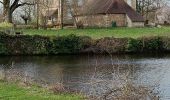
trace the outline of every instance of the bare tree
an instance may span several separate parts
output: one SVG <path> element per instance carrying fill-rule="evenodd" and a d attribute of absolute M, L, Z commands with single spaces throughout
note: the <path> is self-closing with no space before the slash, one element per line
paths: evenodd
<path fill-rule="evenodd" d="M 81 25 L 79 24 L 81 24 L 78 20 L 76 16 L 77 15 L 79 15 L 80 11 L 84 11 L 83 10 L 86 6 L 86 2 L 89 0 L 66 0 L 66 4 L 69 12 L 72 17 L 73 20 L 75 25 L 77 28 L 81 27 Z"/>
<path fill-rule="evenodd" d="M 37 30 L 39 27 L 39 16 L 40 4 L 40 0 L 38 0 L 34 3 L 36 3 L 36 6 L 37 10 L 36 8 L 37 16 Z"/>
<path fill-rule="evenodd" d="M 3 6 L 3 16 L 5 21 L 12 23 L 12 16 L 14 11 L 19 7 L 26 5 L 32 5 L 34 4 L 30 1 L 32 0 L 2 0 L 4 1 L 0 1 L 0 2 Z"/>
<path fill-rule="evenodd" d="M 144 16 L 147 21 L 149 18 L 149 14 L 151 13 L 155 13 L 156 11 L 164 6 L 165 6 L 166 2 L 166 0 L 137 0 L 137 10 L 140 14 Z"/>
<path fill-rule="evenodd" d="M 41 24 L 42 24 L 44 29 L 48 28 L 47 27 L 48 19 L 50 12 L 51 8 L 53 4 L 52 0 L 51 1 L 47 0 L 39 0 L 39 2 L 37 2 L 37 23 L 41 22 Z"/>
<path fill-rule="evenodd" d="M 34 11 L 34 7 L 31 5 L 27 5 L 23 7 L 22 6 L 20 11 L 22 11 L 21 15 L 20 13 L 20 16 L 24 21 L 27 26 L 28 22 L 32 22 L 31 21 L 34 16 L 33 17 L 34 13 L 33 15 Z"/>
<path fill-rule="evenodd" d="M 21 15 L 21 17 L 24 21 L 26 26 L 28 23 L 29 18 L 30 20 L 29 16 L 23 15 Z"/>

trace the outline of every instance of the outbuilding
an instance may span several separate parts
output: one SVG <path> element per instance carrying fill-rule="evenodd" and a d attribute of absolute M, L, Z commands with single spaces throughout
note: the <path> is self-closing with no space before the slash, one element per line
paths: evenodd
<path fill-rule="evenodd" d="M 90 0 L 90 2 L 89 2 L 81 9 L 79 14 L 75 15 L 76 18 L 78 23 L 82 25 L 84 27 L 117 27 L 115 26 L 122 27 L 144 27 L 144 20 L 143 16 L 138 13 L 137 13 L 135 9 L 129 5 L 128 4 L 128 3 L 123 0 Z"/>

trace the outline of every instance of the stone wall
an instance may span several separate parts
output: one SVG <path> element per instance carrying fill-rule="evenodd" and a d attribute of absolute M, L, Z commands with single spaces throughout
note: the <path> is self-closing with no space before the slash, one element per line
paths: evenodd
<path fill-rule="evenodd" d="M 107 15 L 95 15 L 85 16 L 81 16 L 77 17 L 78 23 L 80 23 L 85 27 L 112 27 L 112 22 L 116 22 L 116 25 L 120 27 L 126 26 L 126 15 L 124 14 L 111 14 Z"/>
<path fill-rule="evenodd" d="M 144 27 L 144 22 L 133 22 L 132 25 L 134 27 Z"/>
<path fill-rule="evenodd" d="M 127 19 L 126 17 L 127 21 L 127 26 L 130 27 L 144 27 L 144 22 L 132 22 L 130 18 L 127 16 L 126 15 Z"/>

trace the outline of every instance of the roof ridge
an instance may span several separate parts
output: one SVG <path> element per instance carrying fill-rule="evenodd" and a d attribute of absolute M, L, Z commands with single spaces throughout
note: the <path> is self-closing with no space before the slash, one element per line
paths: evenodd
<path fill-rule="evenodd" d="M 142 15 L 141 15 L 137 12 L 129 5 L 128 4 L 126 5 L 130 8 L 128 10 L 131 10 L 131 12 L 127 11 L 127 8 L 126 10 L 125 8 L 126 15 L 134 22 L 138 20 L 137 18 L 135 21 L 133 16 L 132 15 L 132 11 L 133 13 L 133 14 L 137 14 L 135 15 L 139 17 L 140 16 L 144 22 L 143 16 L 142 18 Z"/>

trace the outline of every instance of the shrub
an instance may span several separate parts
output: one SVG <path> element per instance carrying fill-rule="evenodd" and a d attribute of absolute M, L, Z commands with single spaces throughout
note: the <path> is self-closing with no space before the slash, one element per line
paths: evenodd
<path fill-rule="evenodd" d="M 90 37 L 86 36 L 83 36 L 79 37 L 79 43 L 80 43 L 82 48 L 80 49 L 85 49 L 90 47 L 94 44 L 94 40 Z"/>
<path fill-rule="evenodd" d="M 144 39 L 145 43 L 145 48 L 144 46 L 145 51 L 152 51 L 150 52 L 155 51 L 160 51 L 164 50 L 164 44 L 163 40 L 159 37 L 155 37 L 153 38 L 148 38 Z"/>
<path fill-rule="evenodd" d="M 167 37 L 163 37 L 161 38 L 164 44 L 162 45 L 164 45 L 164 49 L 167 51 L 170 51 L 170 38 Z"/>
<path fill-rule="evenodd" d="M 77 23 L 77 28 L 79 29 L 83 29 L 84 27 L 82 22 L 81 21 Z"/>
<path fill-rule="evenodd" d="M 12 35 L 1 35 L 0 38 L 1 36 L 1 41 L 3 41 L 3 44 L 7 46 L 6 47 L 9 53 L 10 54 L 14 55 L 21 54 L 25 55 L 30 54 L 28 55 L 37 54 L 48 54 L 46 44 L 47 46 L 47 44 L 49 40 L 47 37 L 37 36 L 20 35 L 16 36 Z"/>
<path fill-rule="evenodd" d="M 38 27 L 35 25 L 16 25 L 16 28 L 19 29 L 36 29 Z"/>
<path fill-rule="evenodd" d="M 104 37 L 106 38 L 99 39 L 97 40 L 95 45 L 96 49 L 99 53 L 123 53 L 125 51 L 128 40 L 127 38 L 120 38 L 108 37 Z"/>
<path fill-rule="evenodd" d="M 0 54 L 3 55 L 8 54 L 7 51 L 7 49 L 5 45 L 3 44 L 5 43 L 0 43 Z"/>
<path fill-rule="evenodd" d="M 9 54 L 7 52 L 7 48 L 5 44 L 5 42 L 3 38 L 3 36 L 4 36 L 6 35 L 2 32 L 0 32 L 0 54 L 4 55 L 5 54 Z"/>
<path fill-rule="evenodd" d="M 82 46 L 79 36 L 77 36 L 72 34 L 67 36 L 57 37 L 57 38 L 53 40 L 53 48 L 54 46 L 53 51 L 55 53 L 78 53 L 82 47 Z"/>
<path fill-rule="evenodd" d="M 1 24 L 0 22 L 0 31 L 1 31 L 7 34 L 14 34 L 13 24 L 11 23 L 6 22 L 2 22 Z"/>
<path fill-rule="evenodd" d="M 16 35 L 18 36 L 12 35 L 6 35 L 8 34 L 2 35 L 1 33 L 0 37 L 1 39 L 0 43 L 1 43 L 2 40 L 2 45 L 0 44 L 0 51 L 2 50 L 4 53 L 4 50 L 6 50 L 10 53 L 8 54 L 17 55 L 23 54 L 25 55 L 30 54 L 28 55 L 49 54 L 67 53 L 79 53 L 80 51 L 87 43 L 83 42 L 84 40 L 79 37 L 80 36 L 71 35 L 67 36 L 57 37 L 50 39 L 49 37 L 45 37 L 36 35 L 37 36 L 21 35 Z M 8 49 L 5 49 L 6 47 Z"/>
<path fill-rule="evenodd" d="M 50 38 L 39 36 L 34 36 L 33 39 L 33 44 L 32 44 L 34 48 L 33 52 L 34 50 L 33 54 L 48 54 L 49 53 L 47 49 L 48 49 L 47 46 L 50 40 L 48 39 Z"/>
<path fill-rule="evenodd" d="M 1 24 L 0 22 L 0 30 L 4 30 L 13 28 L 13 24 L 11 23 L 6 22 L 2 22 Z"/>
<path fill-rule="evenodd" d="M 150 52 L 168 50 L 170 51 L 168 48 L 169 39 L 164 39 L 159 37 L 143 38 L 134 39 L 130 38 L 131 39 L 123 38 L 106 38 L 94 40 L 89 37 L 83 36 L 77 36 L 72 34 L 72 35 L 56 37 L 48 37 L 36 35 L 32 36 L 26 35 L 13 35 L 3 34 L 4 33 L 0 34 L 0 54 L 23 55 L 28 55 L 53 54 L 66 54 L 85 53 L 92 53 L 90 52 L 97 53 L 107 53 L 105 52 L 114 53 L 134 52 Z"/>
<path fill-rule="evenodd" d="M 139 39 L 134 39 L 130 38 L 128 41 L 127 48 L 128 52 L 141 52 L 142 50 L 143 45 L 141 40 Z"/>

